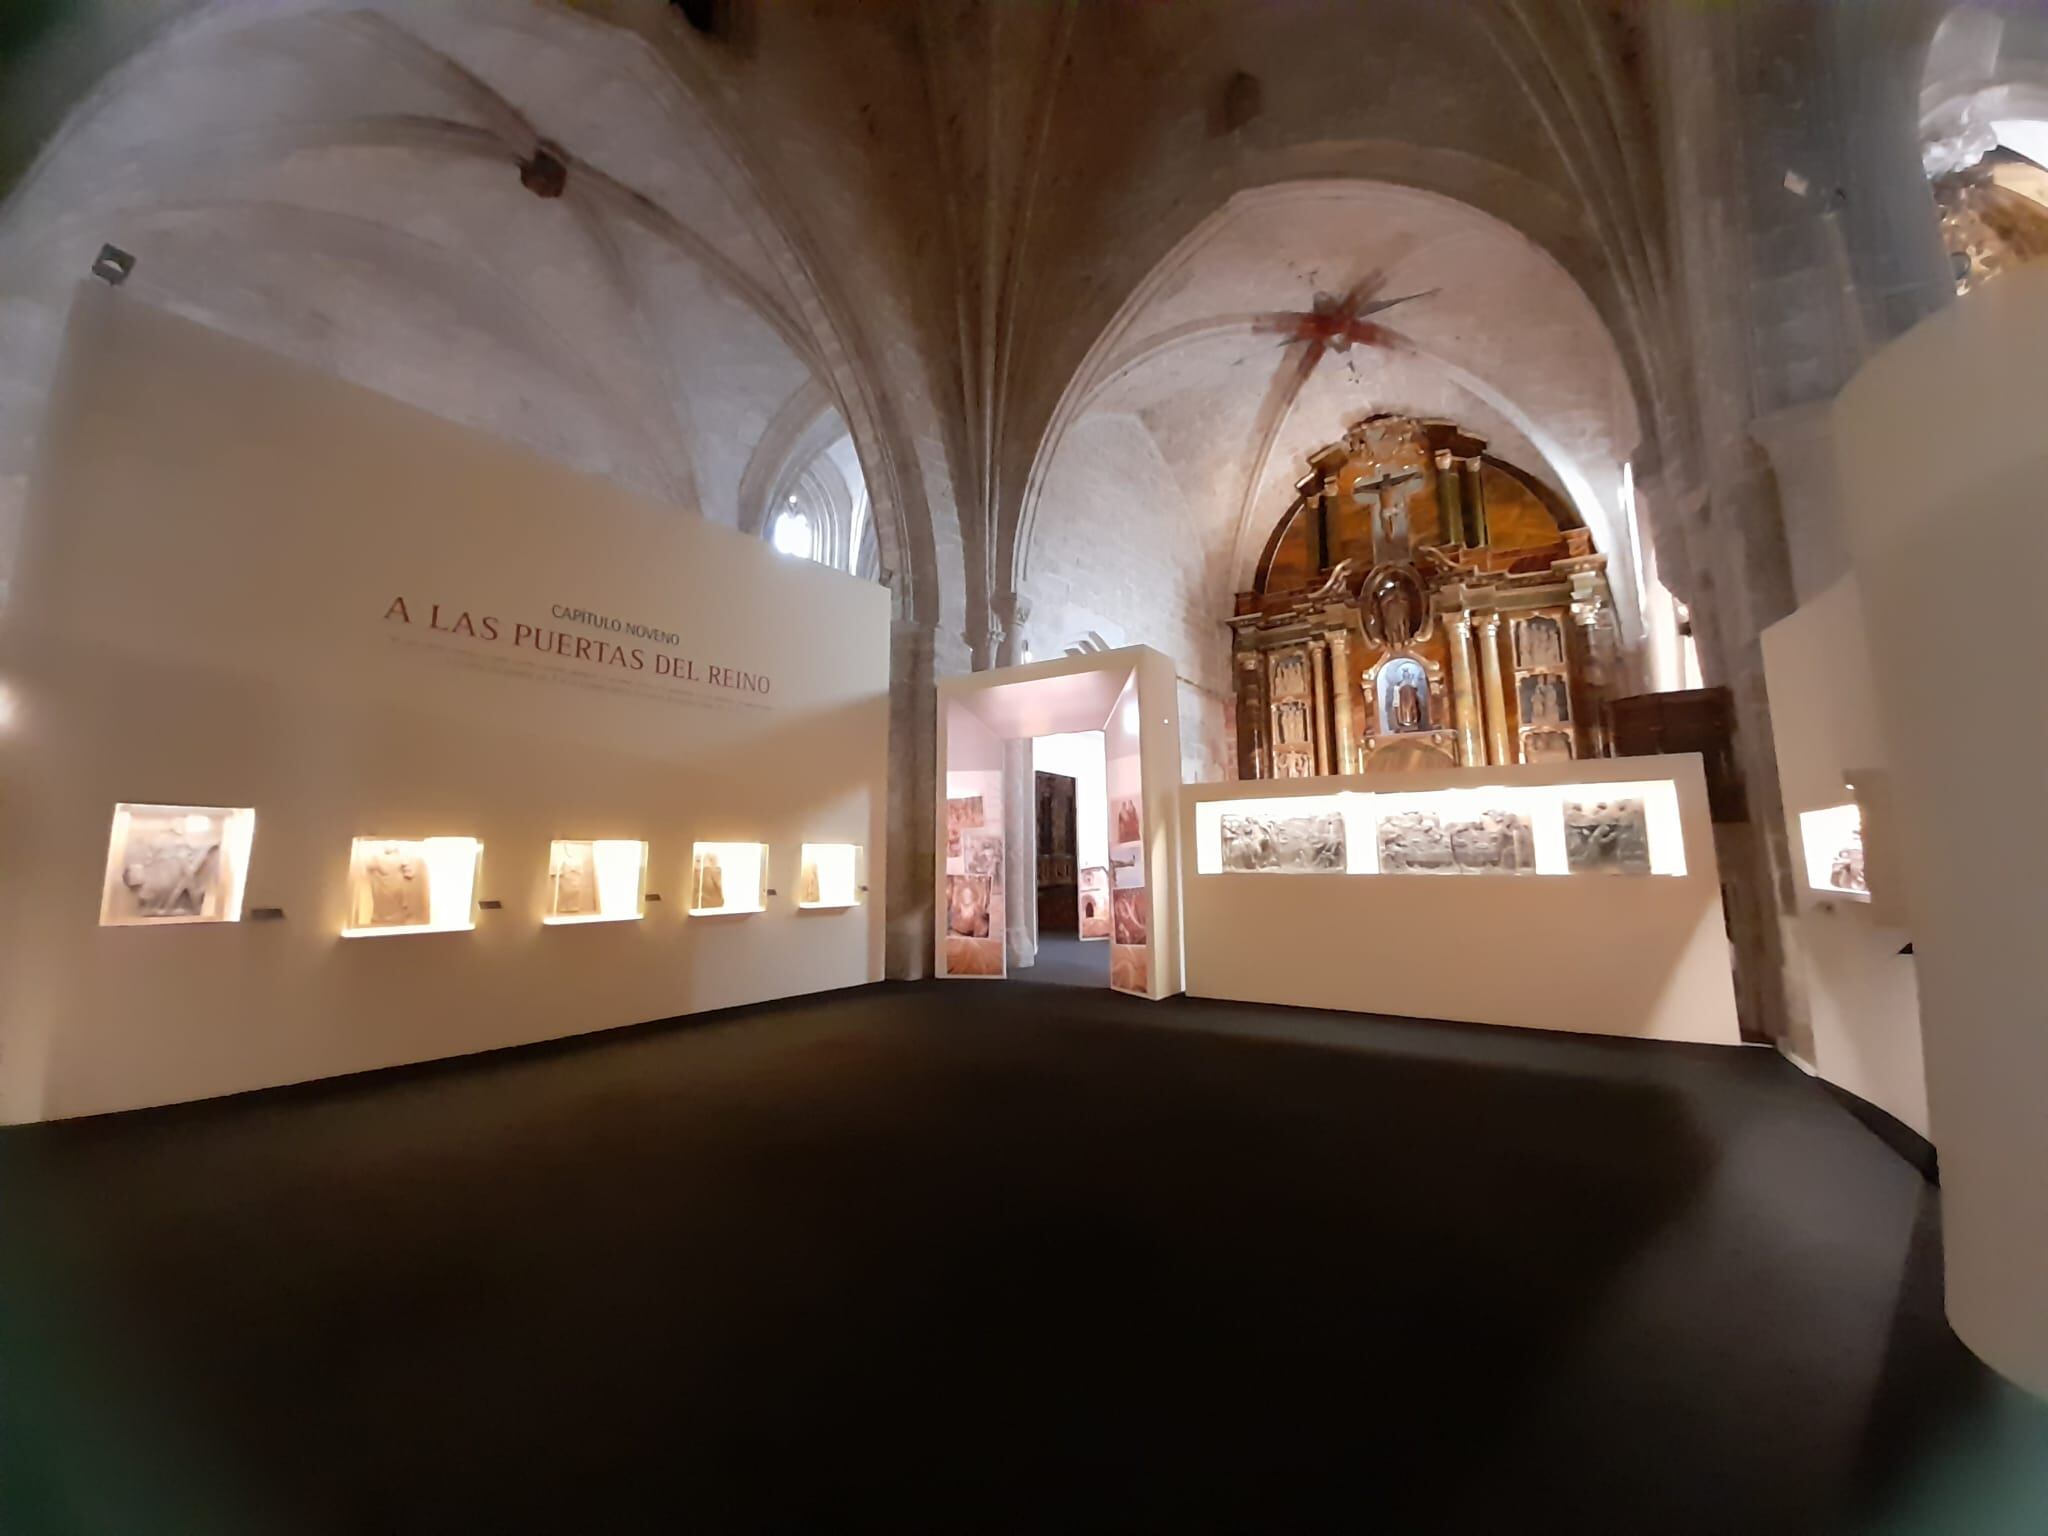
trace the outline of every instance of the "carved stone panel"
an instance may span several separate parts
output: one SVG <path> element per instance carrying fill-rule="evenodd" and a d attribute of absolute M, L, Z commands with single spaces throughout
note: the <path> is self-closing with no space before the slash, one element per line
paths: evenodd
<path fill-rule="evenodd" d="M 1568 802 L 1565 808 L 1565 830 L 1567 865 L 1572 873 L 1651 874 L 1646 812 L 1642 800 L 1630 798 L 1608 801 Z"/>
<path fill-rule="evenodd" d="M 1234 872 L 1291 872 L 1342 873 L 1346 868 L 1346 841 L 1343 817 L 1337 812 L 1318 815 L 1282 818 L 1240 813 L 1225 814 L 1221 819 L 1223 869 Z"/>

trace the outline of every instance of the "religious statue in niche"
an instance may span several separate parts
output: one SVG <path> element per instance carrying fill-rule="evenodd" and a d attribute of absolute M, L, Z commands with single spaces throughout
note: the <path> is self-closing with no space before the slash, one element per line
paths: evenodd
<path fill-rule="evenodd" d="M 1646 812 L 1643 801 L 1634 797 L 1613 800 L 1566 802 L 1564 818 L 1567 867 L 1573 873 L 1647 875 L 1651 873 Z"/>
<path fill-rule="evenodd" d="M 1091 867 L 1079 871 L 1079 901 L 1080 905 L 1079 936 L 1084 939 L 1109 938 L 1111 933 L 1109 870 L 1104 867 Z"/>
<path fill-rule="evenodd" d="M 1516 664 L 1520 669 L 1562 669 L 1565 665 L 1563 634 L 1558 620 L 1545 614 L 1517 620 L 1515 630 Z"/>
<path fill-rule="evenodd" d="M 1306 658 L 1299 651 L 1280 655 L 1273 664 L 1272 686 L 1275 697 L 1303 697 L 1310 692 Z"/>
<path fill-rule="evenodd" d="M 1114 926 L 1114 942 L 1119 945 L 1141 945 L 1146 943 L 1149 918 L 1149 893 L 1142 888 L 1117 890 L 1114 894 L 1113 922 Z"/>
<path fill-rule="evenodd" d="M 721 856 L 714 850 L 698 849 L 694 856 L 695 908 L 708 911 L 723 908 L 726 904 Z"/>
<path fill-rule="evenodd" d="M 1376 644 L 1396 650 L 1409 646 L 1423 632 L 1428 611 L 1428 599 L 1414 567 L 1406 564 L 1381 566 L 1369 574 L 1361 596 L 1364 600 L 1363 625 L 1367 637 Z"/>
<path fill-rule="evenodd" d="M 1521 722 L 1524 727 L 1562 727 L 1571 721 L 1565 678 L 1552 674 L 1538 674 L 1520 678 L 1519 687 Z"/>
<path fill-rule="evenodd" d="M 554 857 L 550 875 L 553 916 L 587 915 L 598 911 L 594 845 L 586 841 L 559 841 L 554 844 Z"/>
<path fill-rule="evenodd" d="M 1575 755 L 1572 737 L 1566 732 L 1558 730 L 1540 730 L 1525 733 L 1521 738 L 1524 761 L 1531 763 L 1572 761 Z"/>
<path fill-rule="evenodd" d="M 1446 830 L 1457 872 L 1467 874 L 1526 874 L 1535 871 L 1533 829 L 1528 818 L 1519 813 L 1492 808 L 1473 820 L 1452 822 Z"/>
<path fill-rule="evenodd" d="M 225 816 L 200 812 L 153 813 L 130 812 L 121 856 L 119 881 L 128 919 L 150 920 L 219 916 L 225 886 L 222 850 L 225 832 Z"/>
<path fill-rule="evenodd" d="M 1453 874 L 1458 872 L 1451 841 L 1438 816 L 1427 812 L 1402 812 L 1384 818 L 1379 822 L 1377 838 L 1381 871 L 1385 873 Z"/>
<path fill-rule="evenodd" d="M 992 888 L 989 880 L 985 877 L 950 875 L 947 881 L 948 911 L 948 933 L 969 938 L 988 938 L 990 933 Z"/>
<path fill-rule="evenodd" d="M 1334 812 L 1319 815 L 1285 818 L 1232 812 L 1221 817 L 1222 866 L 1228 872 L 1293 872 L 1342 873 L 1346 868 L 1345 826 L 1341 814 Z"/>
<path fill-rule="evenodd" d="M 429 870 L 421 844 L 394 840 L 372 844 L 362 858 L 354 906 L 353 927 L 420 926 L 431 921 L 431 898 Z"/>
<path fill-rule="evenodd" d="M 1380 734 L 1405 734 L 1431 729 L 1428 674 L 1422 663 L 1414 657 L 1394 657 L 1380 668 L 1377 681 Z"/>
<path fill-rule="evenodd" d="M 983 801 L 981 795 L 971 797 L 949 798 L 947 802 L 948 858 L 959 858 L 961 851 L 960 835 L 963 828 L 980 827 L 984 824 Z"/>
<path fill-rule="evenodd" d="M 977 829 L 964 829 L 961 835 L 961 854 L 963 871 L 966 876 L 990 880 L 993 889 L 1002 889 L 1004 854 L 1004 839 L 1000 832 Z"/>
<path fill-rule="evenodd" d="M 1275 707 L 1276 746 L 1286 747 L 1310 745 L 1308 706 L 1301 699 L 1283 699 Z"/>
<path fill-rule="evenodd" d="M 1865 870 L 1865 855 L 1860 827 L 1850 831 L 1846 840 L 1832 858 L 1830 872 L 1830 883 L 1835 889 L 1865 895 L 1869 894 Z"/>

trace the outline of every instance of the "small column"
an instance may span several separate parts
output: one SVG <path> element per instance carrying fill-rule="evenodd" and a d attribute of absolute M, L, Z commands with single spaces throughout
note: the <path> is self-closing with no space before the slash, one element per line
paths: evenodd
<path fill-rule="evenodd" d="M 1499 636 L 1501 620 L 1499 612 L 1488 612 L 1480 617 L 1481 670 L 1483 680 L 1489 762 L 1496 764 L 1509 764 L 1518 760 L 1511 743 L 1502 674 Z"/>
<path fill-rule="evenodd" d="M 1483 460 L 1475 456 L 1461 461 L 1463 520 L 1469 547 L 1484 547 L 1489 542 L 1483 475 Z"/>
<path fill-rule="evenodd" d="M 1603 621 L 1604 604 L 1597 597 L 1572 603 L 1571 614 L 1578 636 L 1579 664 L 1576 678 L 1568 683 L 1576 748 L 1580 756 L 1606 756 L 1606 745 L 1601 703 L 1610 690 Z"/>
<path fill-rule="evenodd" d="M 1337 739 L 1336 772 L 1348 775 L 1357 772 L 1356 741 L 1352 708 L 1352 685 L 1348 649 L 1348 633 L 1341 627 L 1330 632 L 1328 636 L 1335 723 Z"/>
<path fill-rule="evenodd" d="M 1460 468 L 1448 449 L 1435 452 L 1434 461 L 1437 472 L 1438 503 L 1441 517 L 1440 542 L 1460 547 L 1469 547 L 1472 541 L 1468 537 L 1464 518 Z"/>
<path fill-rule="evenodd" d="M 1265 728 L 1264 777 L 1278 777 L 1278 747 L 1280 739 L 1273 671 L 1276 653 L 1274 649 L 1268 648 L 1261 652 L 1261 677 L 1265 706 L 1263 718 Z"/>
<path fill-rule="evenodd" d="M 1263 685 L 1264 670 L 1258 651 L 1240 651 L 1234 658 L 1236 705 L 1236 758 L 1238 775 L 1242 781 L 1267 777 L 1261 765 L 1264 741 L 1265 703 Z"/>
<path fill-rule="evenodd" d="M 1454 716 L 1459 745 L 1459 761 L 1462 766 L 1481 766 L 1488 760 L 1482 732 L 1479 703 L 1472 651 L 1471 615 L 1462 609 L 1446 615 L 1450 638 Z"/>
<path fill-rule="evenodd" d="M 1327 648 L 1320 636 L 1310 640 L 1307 647 L 1310 678 L 1313 718 L 1312 740 L 1315 769 L 1318 775 L 1326 775 L 1331 771 L 1330 716 L 1325 671 Z"/>

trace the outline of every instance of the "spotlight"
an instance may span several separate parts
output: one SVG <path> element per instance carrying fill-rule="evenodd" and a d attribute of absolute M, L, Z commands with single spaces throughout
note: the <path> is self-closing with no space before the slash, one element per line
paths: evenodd
<path fill-rule="evenodd" d="M 134 269 L 137 260 L 134 255 L 111 244 L 104 244 L 91 266 L 91 274 L 112 286 L 122 285 Z"/>

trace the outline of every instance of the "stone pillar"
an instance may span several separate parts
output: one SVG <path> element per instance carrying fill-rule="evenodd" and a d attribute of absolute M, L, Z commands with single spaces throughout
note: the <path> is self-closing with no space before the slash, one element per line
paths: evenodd
<path fill-rule="evenodd" d="M 934 663 L 935 625 L 900 619 L 892 624 L 885 894 L 871 891 L 868 899 L 885 898 L 885 975 L 893 979 L 923 979 L 932 973 L 936 915 L 934 908 L 937 797 L 936 762 L 937 718 Z"/>
<path fill-rule="evenodd" d="M 1003 742 L 1005 869 L 1005 936 L 1009 970 L 1014 971 L 1035 966 L 1037 944 L 1037 914 L 1036 779 L 1031 738 L 1014 738 Z"/>
<path fill-rule="evenodd" d="M 1495 764 L 1508 764 L 1517 761 L 1509 728 L 1501 663 L 1500 634 L 1501 617 L 1498 612 L 1488 612 L 1479 617 L 1482 672 L 1489 762 Z"/>
<path fill-rule="evenodd" d="M 1336 736 L 1336 772 L 1348 775 L 1357 772 L 1356 738 L 1352 706 L 1352 686 L 1347 632 L 1340 628 L 1330 632 L 1327 638 L 1329 650 Z"/>
<path fill-rule="evenodd" d="M 1482 732 L 1472 649 L 1471 615 L 1462 609 L 1445 616 L 1449 632 L 1452 670 L 1454 716 L 1459 744 L 1459 762 L 1465 766 L 1483 765 L 1488 759 Z"/>
<path fill-rule="evenodd" d="M 1327 649 L 1321 638 L 1312 638 L 1307 645 L 1314 725 L 1313 738 L 1315 769 L 1320 776 L 1331 772 L 1330 718 L 1325 671 Z"/>

